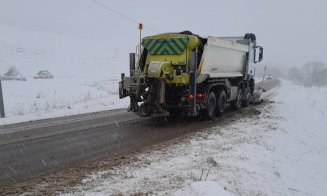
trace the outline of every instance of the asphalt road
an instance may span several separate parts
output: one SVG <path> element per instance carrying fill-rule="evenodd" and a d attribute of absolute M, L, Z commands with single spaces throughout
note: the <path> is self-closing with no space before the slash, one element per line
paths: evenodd
<path fill-rule="evenodd" d="M 114 158 L 115 156 L 119 155 L 177 137 L 187 133 L 196 131 L 216 125 L 223 119 L 228 118 L 236 113 L 234 112 L 227 112 L 223 117 L 217 118 L 211 121 L 202 121 L 196 118 L 188 119 L 170 119 L 164 123 L 151 118 L 140 118 L 132 113 L 128 113 L 123 109 L 72 116 L 10 125 L 4 126 L 0 126 L 0 186 L 4 186 L 23 181 L 33 177 L 54 172 L 66 168 L 76 166 L 98 160 Z M 278 84 L 278 81 L 273 80 L 264 84 L 264 89 L 269 90 Z"/>

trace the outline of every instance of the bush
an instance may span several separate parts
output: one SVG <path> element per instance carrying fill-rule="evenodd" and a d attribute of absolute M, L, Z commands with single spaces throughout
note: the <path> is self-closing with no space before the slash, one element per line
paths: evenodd
<path fill-rule="evenodd" d="M 26 78 L 20 73 L 19 72 L 16 68 L 15 66 L 11 66 L 1 79 L 4 80 L 17 80 L 26 81 Z"/>

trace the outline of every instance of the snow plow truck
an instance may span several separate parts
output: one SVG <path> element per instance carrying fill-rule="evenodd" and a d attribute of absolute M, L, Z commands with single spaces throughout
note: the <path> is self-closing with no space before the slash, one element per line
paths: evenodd
<path fill-rule="evenodd" d="M 130 53 L 130 75 L 128 78 L 123 72 L 121 75 L 121 82 L 119 82 L 119 98 L 130 97 L 130 105 L 127 110 L 133 112 L 142 117 L 150 116 L 157 117 L 177 114 L 191 116 L 201 116 L 207 119 L 211 119 L 224 113 L 225 109 L 228 104 L 234 109 L 239 109 L 248 105 L 254 95 L 254 85 L 255 63 L 260 62 L 263 58 L 263 48 L 256 45 L 256 37 L 252 32 L 239 37 L 201 37 L 188 31 L 177 33 L 164 33 L 143 38 L 141 42 L 137 47 L 136 53 Z"/>

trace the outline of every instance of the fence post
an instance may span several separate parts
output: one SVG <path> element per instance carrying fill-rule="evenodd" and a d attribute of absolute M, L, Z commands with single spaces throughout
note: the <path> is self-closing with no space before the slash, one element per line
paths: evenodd
<path fill-rule="evenodd" d="M 0 118 L 4 118 L 5 116 L 4 103 L 3 99 L 2 86 L 1 79 L 2 81 L 1 74 L 0 76 Z"/>

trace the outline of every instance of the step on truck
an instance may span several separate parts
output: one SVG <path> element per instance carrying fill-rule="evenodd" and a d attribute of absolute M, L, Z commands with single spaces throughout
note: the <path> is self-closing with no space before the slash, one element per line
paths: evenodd
<path fill-rule="evenodd" d="M 143 38 L 141 43 L 137 47 L 137 53 L 130 53 L 130 72 L 129 77 L 122 73 L 119 85 L 119 98 L 130 97 L 130 105 L 127 110 L 133 112 L 142 117 L 150 116 L 155 117 L 174 115 L 200 116 L 210 119 L 216 116 L 224 113 L 225 109 L 228 104 L 234 109 L 239 109 L 248 105 L 254 95 L 254 84 L 255 64 L 263 59 L 263 48 L 256 45 L 256 37 L 252 32 L 240 37 L 201 37 L 188 31 L 178 33 L 164 33 Z"/>

